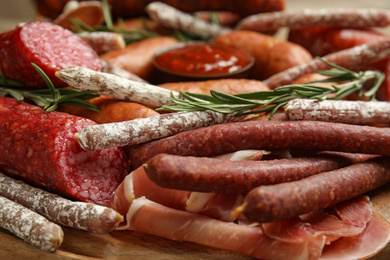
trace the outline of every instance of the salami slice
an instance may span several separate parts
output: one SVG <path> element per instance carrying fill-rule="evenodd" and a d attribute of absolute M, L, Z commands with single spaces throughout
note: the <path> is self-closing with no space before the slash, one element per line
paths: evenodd
<path fill-rule="evenodd" d="M 112 194 L 120 183 L 129 172 L 129 166 L 124 152 L 118 148 L 89 152 L 83 150 L 76 141 L 74 135 L 87 125 L 95 124 L 93 121 L 59 112 L 46 112 L 41 108 L 9 98 L 0 96 L 0 169 L 12 177 L 73 199 L 104 205 L 108 202 Z"/>
<path fill-rule="evenodd" d="M 0 70 L 6 77 L 23 83 L 30 88 L 34 87 L 45 86 L 42 78 L 30 64 L 35 63 L 45 72 L 55 85 L 60 86 L 65 86 L 66 84 L 53 75 L 58 70 L 74 65 L 85 67 L 95 70 L 101 70 L 101 62 L 95 51 L 85 42 L 70 31 L 52 23 L 36 21 L 26 24 L 14 30 L 4 33 L 0 35 Z"/>

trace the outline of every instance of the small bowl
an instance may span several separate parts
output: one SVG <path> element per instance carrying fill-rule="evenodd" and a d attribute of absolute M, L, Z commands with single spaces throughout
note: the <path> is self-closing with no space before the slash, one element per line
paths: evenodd
<path fill-rule="evenodd" d="M 202 81 L 214 79 L 231 78 L 247 78 L 249 70 L 254 64 L 254 57 L 248 52 L 229 45 L 216 43 L 200 42 L 187 42 L 174 45 L 163 49 L 155 53 L 152 60 L 152 63 L 156 71 L 156 80 L 158 84 L 169 82 L 194 81 Z"/>

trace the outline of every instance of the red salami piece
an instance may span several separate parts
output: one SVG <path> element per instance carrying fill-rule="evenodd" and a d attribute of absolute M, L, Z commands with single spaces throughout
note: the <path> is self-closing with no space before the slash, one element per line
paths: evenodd
<path fill-rule="evenodd" d="M 101 63 L 99 57 L 93 49 L 77 36 L 70 31 L 52 23 L 42 22 L 30 22 L 14 30 L 4 33 L 0 35 L 0 69 L 6 77 L 23 83 L 29 87 L 34 87 L 45 86 L 42 78 L 30 64 L 35 63 L 45 72 L 55 85 L 62 86 L 67 85 L 53 75 L 58 70 L 74 65 L 81 66 L 100 71 L 101 69 Z"/>
<path fill-rule="evenodd" d="M 23 180 L 27 183 L 41 187 L 45 189 L 70 198 L 102 205 L 106 204 L 119 184 L 129 172 L 129 166 L 124 152 L 119 148 L 114 148 L 95 151 L 85 151 L 78 144 L 74 135 L 87 125 L 96 124 L 92 121 L 58 112 L 46 112 L 39 107 L 0 96 L 0 169 L 12 177 Z"/>

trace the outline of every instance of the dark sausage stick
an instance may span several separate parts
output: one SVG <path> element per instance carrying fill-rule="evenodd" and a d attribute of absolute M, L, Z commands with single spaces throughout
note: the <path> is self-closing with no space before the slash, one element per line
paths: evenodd
<path fill-rule="evenodd" d="M 58 224 L 77 229 L 86 230 L 95 233 L 110 233 L 119 223 L 123 221 L 123 216 L 114 210 L 110 208 L 89 203 L 75 201 L 71 201 L 62 197 L 29 185 L 24 183 L 25 182 L 15 180 L 1 173 L 0 174 L 0 195 L 16 202 Z"/>
<path fill-rule="evenodd" d="M 30 244 L 40 248 L 45 251 L 53 252 L 62 244 L 64 235 L 61 227 L 49 221 L 45 218 L 21 205 L 1 196 L 0 197 L 0 227 L 9 231 Z"/>
<path fill-rule="evenodd" d="M 323 56 L 323 59 L 345 68 L 352 70 L 358 70 L 374 62 L 390 56 L 390 36 L 385 38 L 381 39 L 364 44 L 348 49 L 329 54 L 330 55 Z M 328 65 L 317 59 L 315 59 L 304 64 L 293 67 L 272 76 L 265 80 L 264 82 L 269 88 L 274 89 L 277 87 L 290 84 L 299 77 L 309 73 L 312 73 L 318 70 L 330 69 Z"/>
<path fill-rule="evenodd" d="M 360 162 L 365 159 L 368 155 L 340 154 L 321 154 L 316 156 L 295 158 L 257 161 L 232 161 L 203 157 L 182 156 L 165 154 L 160 154 L 153 157 L 144 164 L 145 171 L 150 179 L 158 185 L 167 188 L 201 192 L 211 192 L 231 194 L 245 194 L 254 188 L 263 185 L 294 181 L 320 173 L 344 167 L 353 163 Z"/>
<path fill-rule="evenodd" d="M 390 25 L 390 11 L 386 10 L 370 8 L 363 8 L 359 9 L 355 8 L 334 8 L 332 9 L 313 9 L 289 10 L 257 14 L 249 16 L 241 20 L 235 28 L 239 30 L 251 30 L 261 32 L 271 32 L 283 27 L 287 27 L 290 29 L 296 29 L 316 27 L 344 27 L 355 28 L 378 27 L 385 27 Z"/>
<path fill-rule="evenodd" d="M 267 150 L 271 151 L 276 150 L 333 151 L 386 155 L 390 155 L 390 132 L 389 128 L 383 128 L 368 126 L 361 126 L 337 123 L 314 121 L 248 121 L 216 125 L 197 129 L 177 134 L 174 136 L 140 145 L 134 146 L 128 149 L 128 154 L 133 167 L 139 167 L 149 159 L 155 155 L 162 153 L 202 157 L 203 156 L 208 157 L 227 153 L 240 150 L 252 149 Z"/>
<path fill-rule="evenodd" d="M 336 170 L 319 174 L 297 181 L 266 186 L 262 186 L 254 189 L 248 193 L 242 205 L 235 210 L 235 214 L 242 212 L 248 219 L 259 222 L 269 222 L 284 219 L 327 207 L 337 203 L 357 196 L 384 185 L 390 181 L 390 157 L 378 157 L 369 160 Z"/>

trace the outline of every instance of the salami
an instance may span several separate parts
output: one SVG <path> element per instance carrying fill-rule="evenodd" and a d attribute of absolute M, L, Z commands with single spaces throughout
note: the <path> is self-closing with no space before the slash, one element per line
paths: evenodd
<path fill-rule="evenodd" d="M 390 144 L 390 137 L 388 128 L 384 128 L 315 121 L 248 121 L 246 122 L 238 122 L 216 125 L 193 130 L 177 134 L 174 136 L 127 148 L 130 160 L 134 167 L 138 167 L 157 154 L 163 153 L 192 156 L 204 156 L 206 157 L 224 154 L 234 151 L 249 149 L 279 150 L 326 151 L 335 151 L 374 154 L 390 155 L 387 148 Z"/>
<path fill-rule="evenodd" d="M 148 160 L 143 166 L 149 178 L 158 185 L 167 188 L 203 192 L 211 192 L 231 194 L 245 194 L 255 187 L 262 185 L 273 184 L 292 181 L 308 177 L 309 176 L 343 167 L 350 164 L 361 160 L 361 156 L 354 156 L 325 154 L 309 157 L 256 161 L 229 161 L 204 157 L 181 156 L 165 154 L 159 154 Z"/>
<path fill-rule="evenodd" d="M 129 166 L 124 152 L 118 148 L 89 152 L 84 151 L 78 144 L 74 136 L 79 131 L 86 126 L 96 124 L 92 121 L 58 112 L 46 112 L 41 108 L 13 99 L 0 96 L 0 169 L 9 175 L 30 184 L 35 185 L 70 198 L 103 205 L 107 203 L 118 185 L 129 172 Z"/>
<path fill-rule="evenodd" d="M 336 170 L 319 174 L 294 182 L 278 184 L 270 186 L 262 186 L 254 189 L 248 193 L 243 204 L 235 211 L 236 213 L 243 212 L 248 219 L 259 222 L 269 222 L 284 219 L 327 207 L 337 203 L 357 196 L 386 184 L 390 181 L 390 161 L 388 157 L 378 157 L 372 159 Z"/>
<path fill-rule="evenodd" d="M 94 204 L 77 201 L 72 201 L 55 194 L 43 190 L 29 185 L 21 181 L 15 180 L 1 173 L 0 174 L 0 195 L 17 203 L 39 214 L 49 220 L 59 225 L 89 231 L 95 233 L 109 233 L 123 221 L 123 216 L 114 210 L 110 208 Z"/>
<path fill-rule="evenodd" d="M 0 34 L 0 69 L 6 78 L 12 79 L 20 82 L 31 88 L 37 88 L 46 86 L 43 79 L 30 64 L 34 63 L 43 70 L 52 81 L 54 85 L 61 86 L 66 86 L 66 84 L 54 76 L 54 73 L 59 70 L 71 66 L 81 66 L 95 70 L 101 70 L 101 63 L 99 58 L 95 51 L 86 43 L 70 31 L 51 23 L 37 21 L 28 23 L 14 30 Z"/>
<path fill-rule="evenodd" d="M 23 206 L 8 199 L 0 196 L 0 227 L 9 231 L 25 241 L 45 251 L 54 252 L 62 244 L 64 235 L 61 227 L 53 223 L 36 213 L 24 207 Z"/>

